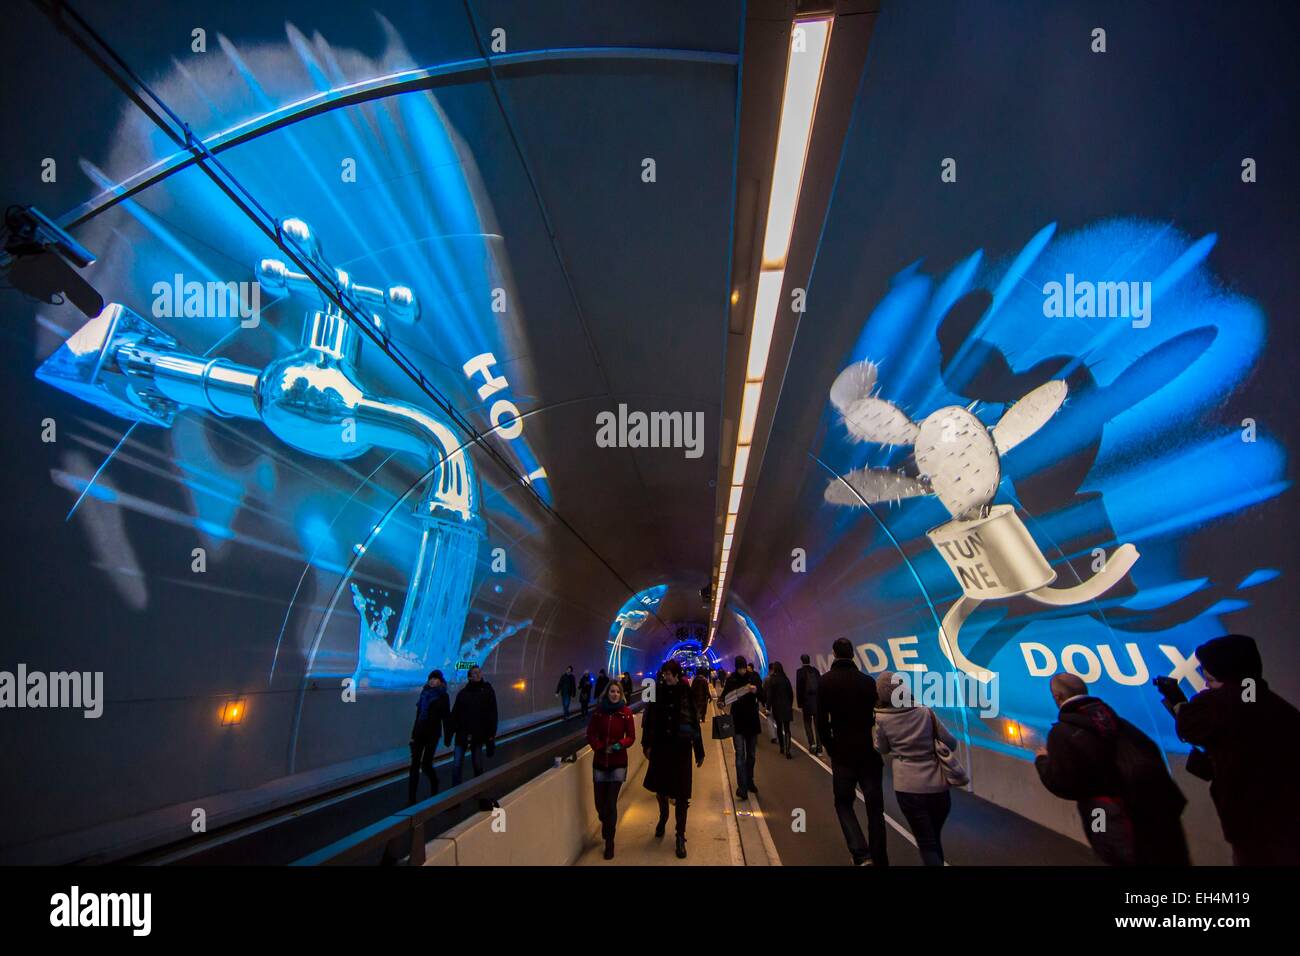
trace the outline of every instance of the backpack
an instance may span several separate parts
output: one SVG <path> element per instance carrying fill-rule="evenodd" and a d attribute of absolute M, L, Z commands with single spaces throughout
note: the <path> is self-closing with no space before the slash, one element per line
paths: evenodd
<path fill-rule="evenodd" d="M 1072 715 L 1063 721 L 1074 728 L 1086 732 L 1107 744 L 1104 751 L 1104 765 L 1096 769 L 1104 786 L 1103 795 L 1119 802 L 1128 814 L 1143 818 L 1167 814 L 1180 815 L 1186 800 L 1168 773 L 1159 746 L 1129 721 L 1114 714 L 1116 731 L 1113 736 L 1103 737 L 1086 717 Z"/>
<path fill-rule="evenodd" d="M 1112 753 L 1113 765 L 1120 791 L 1117 795 L 1132 811 L 1141 810 L 1136 816 L 1155 815 L 1181 815 L 1186 799 L 1168 772 L 1159 746 L 1136 727 L 1122 718 L 1117 718 L 1119 732 L 1116 736 Z"/>
<path fill-rule="evenodd" d="M 804 673 L 804 691 L 805 697 L 817 697 L 819 682 L 820 675 L 816 669 L 808 666 Z"/>

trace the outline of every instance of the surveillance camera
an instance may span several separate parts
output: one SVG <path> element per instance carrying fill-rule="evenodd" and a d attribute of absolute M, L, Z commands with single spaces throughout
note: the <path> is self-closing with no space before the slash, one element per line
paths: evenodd
<path fill-rule="evenodd" d="M 83 268 L 93 263 L 97 257 L 69 235 L 64 229 L 34 206 L 12 206 L 6 211 L 5 222 L 9 234 L 4 251 L 15 257 L 40 253 L 51 249 L 78 267 Z"/>

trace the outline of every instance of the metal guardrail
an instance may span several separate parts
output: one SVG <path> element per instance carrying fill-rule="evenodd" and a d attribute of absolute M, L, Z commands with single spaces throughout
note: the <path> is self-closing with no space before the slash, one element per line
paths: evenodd
<path fill-rule="evenodd" d="M 410 842 L 406 863 L 412 866 L 424 865 L 428 823 L 440 815 L 467 801 L 498 791 L 505 781 L 531 769 L 535 772 L 553 765 L 556 758 L 573 757 L 587 745 L 585 724 L 582 730 L 517 758 L 501 766 L 385 818 L 293 862 L 292 866 L 344 865 L 365 862 L 397 842 Z M 638 702 L 632 709 L 639 713 L 642 705 Z"/>

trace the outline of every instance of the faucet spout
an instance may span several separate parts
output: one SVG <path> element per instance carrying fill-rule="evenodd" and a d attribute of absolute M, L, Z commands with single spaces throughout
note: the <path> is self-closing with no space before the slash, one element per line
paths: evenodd
<path fill-rule="evenodd" d="M 403 402 L 364 398 L 356 406 L 357 440 L 371 446 L 428 457 L 436 470 L 426 488 L 419 510 L 421 514 L 439 513 L 456 515 L 465 523 L 475 520 L 478 513 L 477 490 L 466 449 L 447 425 L 421 409 Z"/>

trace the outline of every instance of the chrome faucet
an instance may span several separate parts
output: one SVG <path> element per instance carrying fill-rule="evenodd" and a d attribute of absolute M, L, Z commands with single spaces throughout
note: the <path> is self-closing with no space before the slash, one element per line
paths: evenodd
<path fill-rule="evenodd" d="M 307 275 L 291 272 L 283 261 L 263 258 L 256 271 L 261 286 L 308 298 L 312 303 L 305 316 L 300 349 L 259 369 L 184 352 L 173 337 L 120 303 L 113 303 L 82 327 L 37 369 L 36 377 L 119 416 L 169 428 L 180 411 L 194 409 L 222 417 L 259 419 L 284 443 L 310 456 L 333 460 L 357 458 L 374 447 L 421 456 L 433 471 L 415 513 L 423 528 L 393 649 L 416 663 L 452 664 L 459 651 L 482 529 L 476 480 L 466 447 L 445 423 L 414 404 L 370 396 L 357 377 L 362 335 Z M 357 300 L 403 324 L 419 321 L 419 305 L 411 289 L 400 285 L 383 290 L 357 285 L 343 269 L 330 269 L 309 226 L 300 219 L 283 220 L 281 232 Z M 359 669 L 364 669 L 365 647 L 360 648 Z M 376 310 L 374 320 L 382 327 L 385 318 Z"/>

